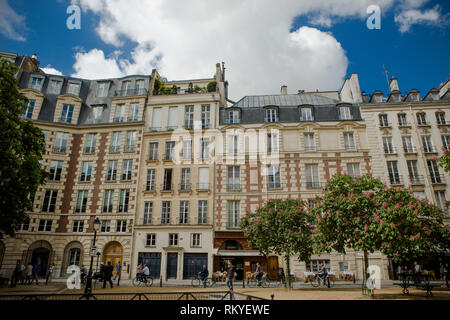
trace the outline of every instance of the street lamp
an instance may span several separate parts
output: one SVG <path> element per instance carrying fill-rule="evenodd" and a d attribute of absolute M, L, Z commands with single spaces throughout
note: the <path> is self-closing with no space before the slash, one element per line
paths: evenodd
<path fill-rule="evenodd" d="M 92 294 L 92 272 L 94 255 L 92 252 L 94 248 L 96 251 L 95 245 L 96 239 L 96 235 L 101 223 L 98 217 L 96 217 L 93 223 L 94 231 L 94 237 L 92 246 L 90 254 L 91 256 L 90 267 L 88 273 L 86 284 L 85 288 L 84 295 L 88 300 L 90 295 Z"/>

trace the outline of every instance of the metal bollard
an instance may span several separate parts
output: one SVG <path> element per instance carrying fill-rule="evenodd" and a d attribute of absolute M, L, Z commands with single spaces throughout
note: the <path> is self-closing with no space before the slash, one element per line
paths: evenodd
<path fill-rule="evenodd" d="M 162 287 L 162 277 L 160 277 L 160 287 Z"/>

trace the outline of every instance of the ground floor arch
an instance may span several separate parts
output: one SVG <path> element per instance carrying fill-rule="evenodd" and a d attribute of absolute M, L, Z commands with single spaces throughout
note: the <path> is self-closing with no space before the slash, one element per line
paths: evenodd
<path fill-rule="evenodd" d="M 114 268 L 114 272 L 113 272 L 115 275 L 115 268 L 119 262 L 120 262 L 123 267 L 123 254 L 124 250 L 122 244 L 116 241 L 112 241 L 107 243 L 104 247 L 102 257 L 102 261 L 106 266 L 110 261 Z"/>
<path fill-rule="evenodd" d="M 81 267 L 83 263 L 84 249 L 83 245 L 78 241 L 73 241 L 69 243 L 68 243 L 64 249 L 62 268 L 61 274 L 64 275 L 66 272 L 67 268 L 71 265 L 76 265 L 80 267 Z"/>
<path fill-rule="evenodd" d="M 49 266 L 53 263 L 54 257 L 54 252 L 52 246 L 48 241 L 44 240 L 39 240 L 32 243 L 29 247 L 23 254 L 23 258 L 22 260 L 26 265 L 31 263 L 34 266 L 37 262 L 39 265 L 39 269 L 38 276 L 45 276 L 47 272 Z"/>

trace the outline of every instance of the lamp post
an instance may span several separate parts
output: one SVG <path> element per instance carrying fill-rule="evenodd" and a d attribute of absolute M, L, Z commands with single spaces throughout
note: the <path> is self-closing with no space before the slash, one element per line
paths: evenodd
<path fill-rule="evenodd" d="M 94 220 L 93 226 L 94 228 L 94 237 L 90 255 L 91 255 L 90 267 L 88 273 L 85 289 L 84 294 L 84 298 L 85 296 L 88 300 L 90 298 L 89 297 L 92 293 L 92 272 L 94 255 L 92 253 L 92 248 L 94 248 L 95 247 L 96 237 L 97 232 L 100 226 L 100 221 L 98 217 Z"/>

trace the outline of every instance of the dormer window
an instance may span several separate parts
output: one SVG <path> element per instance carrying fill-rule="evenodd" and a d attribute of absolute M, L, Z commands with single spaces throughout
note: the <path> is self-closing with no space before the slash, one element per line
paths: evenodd
<path fill-rule="evenodd" d="M 30 84 L 30 88 L 40 91 L 42 87 L 44 78 L 42 77 L 33 76 L 31 79 Z"/>
<path fill-rule="evenodd" d="M 268 108 L 270 109 L 266 109 L 265 116 L 266 114 L 265 121 L 268 122 L 277 122 L 278 120 L 277 110 L 274 108 Z"/>
<path fill-rule="evenodd" d="M 379 114 L 379 119 L 380 127 L 388 127 L 389 125 L 388 118 L 387 114 L 381 114 L 380 116 Z"/>
<path fill-rule="evenodd" d="M 131 81 L 124 81 L 123 80 L 121 89 L 122 93 L 122 96 L 127 96 L 129 95 L 129 91 L 131 86 Z"/>
<path fill-rule="evenodd" d="M 102 82 L 98 83 L 97 93 L 97 97 L 107 97 L 108 95 L 109 83 L 107 82 Z"/>
<path fill-rule="evenodd" d="M 239 110 L 230 110 L 232 111 L 228 111 L 228 123 L 231 124 L 239 124 L 240 122 L 240 117 Z"/>
<path fill-rule="evenodd" d="M 305 107 L 301 108 L 301 114 L 300 121 L 313 121 L 313 119 L 312 108 L 308 107 Z"/>
<path fill-rule="evenodd" d="M 51 79 L 47 91 L 50 94 L 56 94 L 56 95 L 60 94 L 63 82 L 62 80 L 58 79 Z"/>
<path fill-rule="evenodd" d="M 351 120 L 352 118 L 351 111 L 349 106 L 341 106 L 343 107 L 339 107 L 339 116 L 341 120 Z"/>
<path fill-rule="evenodd" d="M 96 120 L 100 119 L 103 111 L 103 107 L 101 106 L 95 106 L 97 107 L 93 107 L 92 111 L 94 119 Z"/>
<path fill-rule="evenodd" d="M 80 87 L 80 83 L 76 82 L 71 82 L 69 81 L 67 89 L 67 94 L 72 94 L 77 96 L 79 95 Z"/>
<path fill-rule="evenodd" d="M 63 106 L 60 117 L 60 122 L 67 123 L 71 124 L 74 108 L 74 106 L 70 105 L 63 105 Z"/>
<path fill-rule="evenodd" d="M 144 86 L 145 81 L 143 80 L 136 80 L 136 95 L 140 95 L 145 93 Z"/>

